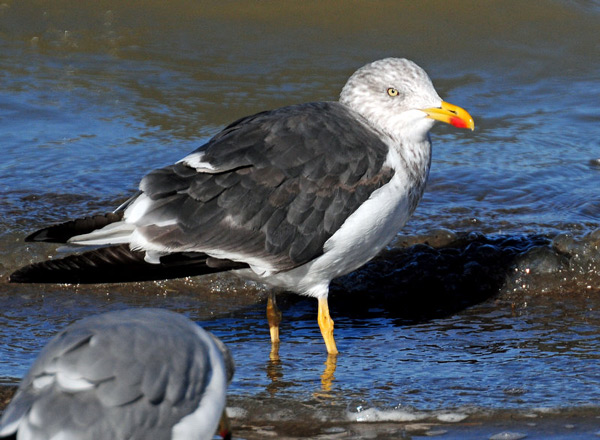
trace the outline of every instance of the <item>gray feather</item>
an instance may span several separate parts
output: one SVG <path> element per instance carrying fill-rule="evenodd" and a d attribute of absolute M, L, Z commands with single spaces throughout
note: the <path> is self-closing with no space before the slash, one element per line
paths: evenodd
<path fill-rule="evenodd" d="M 206 251 L 213 249 L 261 258 L 278 270 L 287 270 L 310 261 L 322 252 L 324 244 L 353 212 L 377 189 L 389 181 L 394 172 L 382 166 L 389 148 L 355 113 L 340 104 L 327 102 L 297 105 L 255 115 L 236 121 L 195 152 L 215 169 L 209 173 L 194 170 L 183 162 L 149 173 L 142 181 L 140 187 L 154 202 L 138 224 L 146 240 L 174 251 Z M 168 219 L 176 221 L 176 227 L 155 227 Z"/>
<path fill-rule="evenodd" d="M 206 342 L 198 338 L 196 325 L 180 314 L 157 309 L 140 309 L 112 312 L 84 319 L 68 327 L 51 340 L 40 353 L 0 421 L 2 428 L 21 419 L 19 429 L 38 432 L 40 440 L 61 432 L 82 440 L 102 438 L 121 439 L 137 438 L 168 439 L 173 425 L 186 415 L 194 411 L 202 398 L 211 369 Z M 93 383 L 92 389 L 76 391 L 62 389 L 56 382 L 42 388 L 34 387 L 33 382 L 38 377 L 66 373 Z M 227 357 L 224 362 L 232 369 L 231 357 L 222 343 L 214 343 Z"/>

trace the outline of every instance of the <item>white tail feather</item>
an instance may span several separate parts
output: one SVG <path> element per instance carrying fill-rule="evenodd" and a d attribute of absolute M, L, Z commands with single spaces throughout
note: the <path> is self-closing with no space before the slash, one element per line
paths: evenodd
<path fill-rule="evenodd" d="M 130 224 L 123 222 L 116 222 L 87 234 L 78 235 L 70 238 L 67 242 L 72 244 L 92 246 L 101 245 L 112 245 L 130 243 L 131 239 L 131 236 L 135 229 L 135 225 Z"/>

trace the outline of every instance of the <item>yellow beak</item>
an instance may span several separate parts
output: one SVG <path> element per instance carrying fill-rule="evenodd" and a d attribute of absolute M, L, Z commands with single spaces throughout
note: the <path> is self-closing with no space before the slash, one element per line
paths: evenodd
<path fill-rule="evenodd" d="M 432 119 L 447 123 L 459 128 L 468 128 L 474 131 L 474 121 L 470 114 L 462 108 L 444 101 L 442 101 L 441 108 L 429 108 L 422 110 L 424 112 Z"/>

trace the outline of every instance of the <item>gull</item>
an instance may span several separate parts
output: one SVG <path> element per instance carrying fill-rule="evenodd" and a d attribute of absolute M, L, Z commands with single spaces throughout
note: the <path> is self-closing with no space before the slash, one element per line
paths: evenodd
<path fill-rule="evenodd" d="M 220 420 L 224 423 L 220 433 L 228 439 L 225 409 L 226 389 L 234 370 L 231 354 L 221 341 L 182 315 L 162 309 L 125 309 L 85 318 L 70 325 L 60 332 L 44 347 L 21 383 L 16 394 L 0 419 L 0 437 L 15 435 L 17 439 L 45 440 L 140 439 L 206 440 L 213 438 Z"/>
<path fill-rule="evenodd" d="M 265 283 L 274 287 L 318 299 L 318 323 L 329 354 L 338 354 L 327 300 L 331 281 L 360 267 L 377 255 L 395 236 L 411 216 L 422 197 L 430 169 L 432 151 L 429 131 L 437 120 L 461 128 L 474 129 L 473 119 L 465 110 L 441 100 L 426 72 L 412 61 L 400 58 L 387 58 L 367 64 L 352 74 L 342 89 L 338 101 L 313 102 L 288 106 L 247 116 L 232 123 L 203 145 L 174 164 L 151 172 L 141 180 L 138 193 L 114 212 L 45 228 L 28 237 L 28 241 L 54 241 L 86 246 L 104 246 L 88 253 L 31 265 L 14 273 L 10 280 L 16 282 L 74 282 L 107 281 L 120 273 L 124 278 L 172 276 L 233 270 L 240 276 Z M 267 312 L 273 345 L 279 342 L 280 313 L 273 294 L 269 295 Z"/>

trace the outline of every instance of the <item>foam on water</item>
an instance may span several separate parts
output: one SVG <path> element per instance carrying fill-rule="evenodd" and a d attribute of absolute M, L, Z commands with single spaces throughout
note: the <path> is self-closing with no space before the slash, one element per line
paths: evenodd
<path fill-rule="evenodd" d="M 446 423 L 455 423 L 460 422 L 468 418 L 468 414 L 457 412 L 438 411 L 428 412 L 422 412 L 414 410 L 401 408 L 389 410 L 382 410 L 374 408 L 366 408 L 368 409 L 357 408 L 357 411 L 348 411 L 347 416 L 348 420 L 355 422 L 411 422 L 427 420 L 435 420 Z"/>
<path fill-rule="evenodd" d="M 350 421 L 363 422 L 386 422 L 390 421 L 397 422 L 412 422 L 426 419 L 428 416 L 424 413 L 420 413 L 407 410 L 380 410 L 373 408 L 370 408 L 356 412 L 348 412 L 348 418 Z"/>
<path fill-rule="evenodd" d="M 227 410 L 227 414 L 229 418 L 236 419 L 242 419 L 246 417 L 247 417 L 248 411 L 242 408 L 236 407 L 229 407 L 228 405 Z"/>
<path fill-rule="evenodd" d="M 506 431 L 496 434 L 492 435 L 489 439 L 490 440 L 519 440 L 523 439 L 527 437 L 527 434 L 520 433 L 518 432 L 510 432 Z"/>

